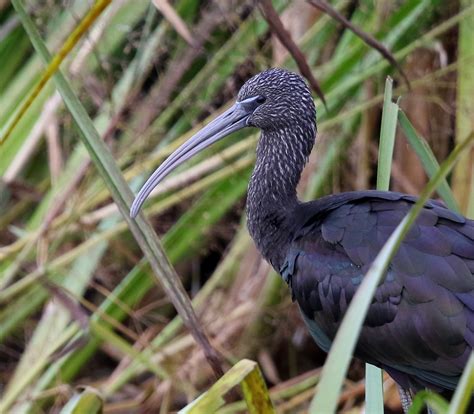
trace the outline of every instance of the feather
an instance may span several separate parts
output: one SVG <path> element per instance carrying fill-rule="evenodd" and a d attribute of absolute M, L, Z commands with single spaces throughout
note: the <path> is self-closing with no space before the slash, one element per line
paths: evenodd
<path fill-rule="evenodd" d="M 438 202 L 429 201 L 393 258 L 384 281 L 378 286 L 364 323 L 355 354 L 364 360 L 386 368 L 390 372 L 410 383 L 437 388 L 454 389 L 472 348 L 474 333 L 474 222 L 448 210 Z M 350 193 L 320 199 L 300 206 L 290 249 L 291 253 L 285 260 L 285 273 L 291 268 L 292 294 L 299 305 L 312 336 L 323 349 L 328 349 L 342 318 L 366 271 L 388 238 L 410 209 L 417 198 L 400 194 L 370 191 Z"/>

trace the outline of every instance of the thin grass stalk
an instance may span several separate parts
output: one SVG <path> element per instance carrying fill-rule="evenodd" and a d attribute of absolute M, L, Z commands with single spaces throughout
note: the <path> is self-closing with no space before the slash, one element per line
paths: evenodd
<path fill-rule="evenodd" d="M 388 191 L 390 182 L 391 170 L 396 129 L 397 116 L 399 107 L 392 102 L 393 86 L 393 80 L 388 76 L 385 83 L 384 99 L 382 115 L 381 130 L 378 156 L 377 179 L 377 190 Z M 384 413 L 382 370 L 370 364 L 366 364 L 366 409 L 370 412 Z"/>
<path fill-rule="evenodd" d="M 453 414 L 464 413 L 472 397 L 474 389 L 474 354 L 472 351 L 471 354 L 454 394 L 449 407 L 448 414 Z"/>
<path fill-rule="evenodd" d="M 456 108 L 456 143 L 460 143 L 462 139 L 465 139 L 474 129 L 474 102 L 472 98 L 474 94 L 474 54 L 472 46 L 472 42 L 474 38 L 474 15 L 471 15 L 459 23 L 458 54 L 459 65 L 457 75 Z M 474 170 L 472 166 L 474 162 L 474 150 L 463 155 L 453 173 L 452 186 L 462 212 L 466 213 L 468 209 L 471 195 L 471 190 L 474 186 Z M 460 0 L 460 7 L 465 10 L 474 4 L 471 0 Z"/>
<path fill-rule="evenodd" d="M 399 110 L 398 119 L 408 141 L 420 160 L 427 174 L 431 178 L 439 169 L 439 164 L 431 149 L 425 139 L 418 134 L 406 115 L 400 108 Z M 456 212 L 460 212 L 459 208 L 452 192 L 445 178 L 436 190 L 444 200 L 449 208 Z"/>
<path fill-rule="evenodd" d="M 29 60 L 23 64 L 20 71 L 16 73 L 14 80 L 9 83 L 4 91 L 0 96 L 0 106 L 2 110 L 0 114 L 0 126 L 5 126 L 10 118 L 37 81 L 41 70 L 43 66 L 40 57 L 33 54 Z M 62 44 L 64 37 L 64 33 L 71 33 L 77 22 L 74 16 L 81 16 L 85 14 L 89 8 L 89 4 L 79 0 L 75 0 L 68 5 L 68 9 L 56 15 L 51 15 L 51 20 L 49 25 L 50 29 L 46 41 L 47 45 L 54 50 L 58 48 Z"/>
<path fill-rule="evenodd" d="M 101 395 L 98 391 L 91 387 L 86 387 L 83 391 L 74 395 L 61 410 L 59 414 L 78 414 L 82 413 L 95 414 L 99 414 L 103 412 L 103 408 L 104 402 Z"/>
<path fill-rule="evenodd" d="M 398 112 L 398 105 L 392 102 L 392 96 L 393 82 L 391 78 L 387 77 L 385 85 L 384 100 L 382 115 L 381 131 L 378 156 L 377 177 L 377 189 L 379 190 L 388 191 L 389 189 L 393 152 L 395 139 L 396 127 Z"/>
<path fill-rule="evenodd" d="M 222 374 L 218 355 L 210 344 L 199 323 L 188 297 L 180 280 L 169 262 L 151 225 L 142 214 L 136 220 L 132 220 L 128 214 L 133 196 L 116 165 L 110 153 L 100 137 L 82 105 L 70 87 L 65 77 L 58 71 L 54 77 L 56 85 L 80 130 L 80 136 L 89 152 L 97 168 L 107 184 L 121 212 L 128 224 L 135 238 L 150 262 L 155 274 L 167 293 L 188 327 L 193 333 L 197 342 L 201 345 L 209 362 L 215 371 L 216 375 Z M 46 63 L 50 61 L 51 57 L 44 44 L 36 28 L 19 0 L 13 0 L 12 2 L 35 48 Z"/>
<path fill-rule="evenodd" d="M 63 325 L 69 320 L 68 314 L 64 312 L 63 308 L 54 303 L 43 316 L 42 320 L 38 324 L 26 350 L 22 353 L 22 357 L 9 383 L 15 382 L 16 378 L 21 377 L 23 368 L 29 369 L 29 354 L 35 359 L 41 358 L 38 350 L 46 349 L 42 344 L 42 338 L 47 341 L 51 340 L 48 333 L 52 330 L 59 333 L 62 328 L 58 318 L 62 318 Z M 72 176 L 66 172 L 61 175 L 61 182 L 59 186 L 56 185 L 49 195 L 43 198 L 42 202 L 33 215 L 28 224 L 29 228 L 40 222 L 41 218 L 46 212 L 45 206 L 51 205 L 51 201 L 54 200 L 54 194 L 60 194 L 66 191 L 63 186 L 69 182 Z M 73 267 L 62 283 L 70 289 L 76 287 L 79 282 L 85 287 L 94 271 L 90 270 L 89 277 L 77 277 L 78 272 L 84 274 L 84 270 L 89 268 L 90 260 L 86 260 L 86 265 L 79 264 L 79 271 L 75 271 Z M 42 224 L 34 239 L 30 243 L 30 249 L 23 250 L 17 258 L 14 266 L 7 269 L 3 276 L 1 283 L 5 286 L 21 264 L 20 258 L 26 259 L 36 244 L 36 240 L 46 227 Z M 122 97 L 131 86 L 131 81 L 123 82 L 130 79 L 126 72 L 114 90 L 112 100 L 118 101 L 120 94 Z M 49 293 L 42 289 L 35 297 L 34 301 L 29 301 L 22 315 L 24 317 L 35 309 L 45 300 Z M 76 58 L 71 65 L 71 70 L 77 72 L 84 61 L 85 57 L 90 51 L 91 44 L 89 40 L 85 47 L 81 48 Z M 82 146 L 69 159 L 68 167 L 76 176 L 78 159 L 77 154 L 81 154 L 80 163 L 87 162 L 87 155 Z M 110 19 L 120 6 L 120 2 L 102 16 L 100 22 L 102 27 L 105 20 Z M 135 78 L 140 78 L 142 70 L 132 64 L 129 68 L 134 69 Z M 2 324 L 1 338 L 18 323 L 6 327 Z M 99 251 L 103 251 L 103 247 L 99 245 L 99 250 L 95 249 L 92 255 L 85 256 L 89 259 L 96 256 Z M 104 116 L 99 115 L 96 121 L 99 125 Z M 75 261 L 82 264 L 84 258 L 80 256 Z M 26 406 L 15 409 L 26 410 Z M 103 27 L 99 32 L 103 33 Z M 92 15 L 90 10 L 88 16 Z M 106 112 L 108 108 L 101 111 Z M 65 46 L 61 49 L 65 51 Z M 59 311 L 60 315 L 55 314 Z M 132 63 L 136 62 L 137 58 Z"/>
<path fill-rule="evenodd" d="M 0 146 L 9 138 L 12 132 L 33 102 L 40 93 L 50 79 L 59 68 L 60 65 L 83 35 L 111 2 L 111 0 L 97 0 L 81 22 L 77 25 L 75 29 L 67 39 L 60 50 L 49 61 L 48 65 L 37 84 L 20 107 L 12 121 L 0 138 Z"/>
<path fill-rule="evenodd" d="M 234 387 L 240 383 L 247 405 L 247 409 L 250 414 L 273 414 L 275 412 L 260 370 L 256 362 L 244 359 L 235 365 L 218 381 L 207 391 L 191 403 L 178 412 L 181 414 L 191 414 L 210 413 L 215 412 L 224 405 L 225 401 L 223 397 Z"/>
<path fill-rule="evenodd" d="M 438 394 L 432 391 L 428 390 L 422 390 L 416 394 L 410 407 L 408 414 L 423 414 L 425 406 L 430 408 L 434 413 L 439 414 L 446 414 L 448 409 L 449 405 L 445 399 Z"/>

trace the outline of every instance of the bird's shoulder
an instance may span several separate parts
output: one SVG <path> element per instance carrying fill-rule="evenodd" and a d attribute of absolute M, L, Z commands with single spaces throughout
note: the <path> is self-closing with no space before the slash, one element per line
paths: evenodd
<path fill-rule="evenodd" d="M 474 222 L 446 208 L 439 202 L 431 200 L 426 203 L 419 216 L 392 259 L 384 279 L 377 288 L 362 329 L 355 354 L 363 359 L 413 375 L 425 382 L 448 388 L 454 386 L 474 344 Z M 298 303 L 313 336 L 323 349 L 328 348 L 351 301 L 372 262 L 394 230 L 416 201 L 416 197 L 390 192 L 366 191 L 330 196 L 299 206 L 299 221 L 281 271 L 282 276 L 289 282 L 294 298 Z"/>
<path fill-rule="evenodd" d="M 418 197 L 402 193 L 389 191 L 368 190 L 364 191 L 356 191 L 348 192 L 322 197 L 312 201 L 300 204 L 297 208 L 295 214 L 300 217 L 299 224 L 299 228 L 294 237 L 300 237 L 320 223 L 334 220 L 340 223 L 345 217 L 353 217 L 357 218 L 363 215 L 371 216 L 379 214 L 385 216 L 393 211 L 399 213 L 398 216 L 408 211 L 418 199 Z M 470 227 L 474 223 L 461 215 L 447 208 L 442 202 L 434 200 L 428 200 L 425 204 L 420 216 L 430 215 L 433 218 L 445 219 L 454 223 L 462 224 L 469 223 Z M 395 220 L 395 215 L 391 215 L 394 219 L 384 222 L 388 225 Z M 352 221 L 346 220 L 345 224 L 350 225 Z M 387 220 L 384 216 L 383 220 Z"/>
<path fill-rule="evenodd" d="M 322 306 L 319 300 L 330 297 L 332 302 L 341 304 L 330 308 L 344 311 L 371 264 L 396 227 L 402 220 L 416 201 L 417 197 L 395 192 L 365 191 L 344 193 L 319 199 L 299 206 L 299 222 L 280 273 L 288 282 L 292 281 L 293 294 L 300 297 L 300 305 L 306 302 L 309 308 Z M 385 282 L 378 287 L 375 297 L 375 301 L 396 306 L 404 290 L 405 299 L 417 302 L 426 302 L 438 295 L 438 301 L 450 311 L 452 295 L 443 304 L 441 298 L 448 292 L 453 292 L 455 300 L 474 310 L 474 222 L 448 209 L 439 202 L 429 199 L 390 264 Z"/>
<path fill-rule="evenodd" d="M 382 247 L 388 237 L 402 220 L 417 200 L 415 196 L 394 192 L 373 190 L 349 192 L 323 197 L 307 203 L 303 203 L 298 206 L 295 214 L 299 219 L 293 237 L 293 243 L 319 238 L 326 242 L 334 244 L 338 243 L 349 248 L 355 245 L 359 245 L 361 241 L 367 241 L 372 246 Z M 455 251 L 460 239 L 472 241 L 474 237 L 474 222 L 447 208 L 440 201 L 428 200 L 424 206 L 405 241 L 420 239 L 421 243 L 428 242 L 427 238 L 431 239 L 444 233 L 444 238 L 438 246 L 440 254 L 447 249 L 446 244 L 451 244 Z M 377 232 L 380 237 L 375 240 L 372 236 Z M 447 237 L 446 243 L 441 243 Z M 455 238 L 459 233 L 459 239 Z"/>

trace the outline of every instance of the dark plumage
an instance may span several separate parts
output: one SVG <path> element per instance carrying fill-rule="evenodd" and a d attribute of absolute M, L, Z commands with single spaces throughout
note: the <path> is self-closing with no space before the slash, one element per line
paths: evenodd
<path fill-rule="evenodd" d="M 431 200 L 426 206 L 390 264 L 385 280 L 378 287 L 366 318 L 355 353 L 357 357 L 387 370 L 402 387 L 416 390 L 425 387 L 454 390 L 474 344 L 474 294 L 474 224 Z M 295 233 L 281 271 L 289 283 L 314 339 L 325 350 L 334 336 L 348 305 L 369 266 L 385 242 L 415 201 L 414 197 L 396 193 L 366 191 L 327 197 L 299 207 L 299 214 L 306 219 Z"/>
<path fill-rule="evenodd" d="M 238 103 L 175 152 L 153 175 L 137 197 L 131 212 L 135 215 L 151 189 L 170 171 L 200 150 L 237 129 L 253 125 L 263 130 L 257 148 L 256 165 L 248 188 L 247 211 L 249 231 L 261 253 L 284 278 L 301 310 L 304 319 L 318 346 L 327 351 L 351 300 L 372 261 L 390 235 L 416 201 L 415 197 L 393 192 L 366 191 L 327 196 L 308 203 L 299 203 L 296 194 L 296 186 L 314 143 L 316 131 L 316 112 L 309 89 L 299 75 L 280 69 L 271 69 L 255 76 L 244 85 L 238 95 Z M 378 287 L 364 323 L 355 354 L 359 358 L 385 369 L 403 388 L 415 390 L 426 387 L 438 390 L 451 390 L 455 388 L 474 344 L 474 222 L 452 212 L 436 201 L 429 201 L 392 260 L 384 280 Z"/>

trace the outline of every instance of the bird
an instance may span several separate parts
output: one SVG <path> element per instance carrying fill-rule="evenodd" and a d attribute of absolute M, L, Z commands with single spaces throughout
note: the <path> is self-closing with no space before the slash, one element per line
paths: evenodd
<path fill-rule="evenodd" d="M 181 164 L 217 141 L 242 128 L 255 127 L 262 131 L 256 149 L 256 163 L 248 186 L 246 208 L 248 230 L 263 258 L 267 260 L 288 285 L 293 299 L 298 304 L 303 319 L 317 345 L 328 352 L 347 309 L 365 274 L 386 241 L 417 200 L 415 196 L 389 191 L 355 191 L 325 196 L 308 202 L 301 202 L 297 196 L 297 186 L 316 140 L 316 109 L 309 87 L 300 75 L 281 68 L 271 68 L 255 75 L 241 87 L 234 105 L 217 117 L 170 155 L 145 183 L 132 203 L 130 214 L 133 219 L 153 189 L 169 174 Z M 398 385 L 404 412 L 408 410 L 414 393 L 425 388 L 441 392 L 453 392 L 474 346 L 474 221 L 448 209 L 440 201 L 428 200 L 389 264 L 383 280 L 378 286 L 367 313 L 354 353 L 355 357 L 385 370 Z"/>

